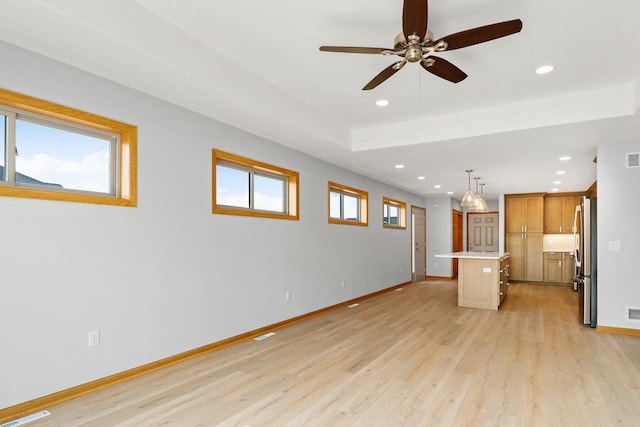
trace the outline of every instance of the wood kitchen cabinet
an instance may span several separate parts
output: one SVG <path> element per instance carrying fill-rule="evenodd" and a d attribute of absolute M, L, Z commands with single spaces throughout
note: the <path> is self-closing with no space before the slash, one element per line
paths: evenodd
<path fill-rule="evenodd" d="M 573 254 L 566 252 L 544 252 L 544 281 L 550 283 L 558 283 L 569 284 L 573 282 L 574 274 L 574 263 Z"/>
<path fill-rule="evenodd" d="M 542 233 L 508 233 L 506 237 L 506 248 L 510 255 L 510 280 L 535 281 L 542 282 L 544 278 L 543 275 L 543 237 Z"/>
<path fill-rule="evenodd" d="M 579 203 L 581 195 L 574 193 L 568 194 L 558 193 L 553 195 L 549 195 L 544 198 L 544 234 L 573 234 L 573 225 L 576 207 Z"/>
<path fill-rule="evenodd" d="M 542 233 L 544 220 L 544 200 L 543 193 L 530 193 L 532 194 L 514 195 L 509 195 L 505 196 L 505 233 Z"/>
<path fill-rule="evenodd" d="M 544 194 L 540 193 L 505 195 L 505 225 L 506 249 L 510 254 L 510 280 L 543 281 L 543 254 Z"/>

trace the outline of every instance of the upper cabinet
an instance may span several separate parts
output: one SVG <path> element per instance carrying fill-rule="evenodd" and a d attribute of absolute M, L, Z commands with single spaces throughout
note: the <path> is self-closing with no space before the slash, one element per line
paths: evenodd
<path fill-rule="evenodd" d="M 507 195 L 505 198 L 505 229 L 506 233 L 542 233 L 544 220 L 544 198 L 542 193 L 532 193 L 530 194 Z"/>
<path fill-rule="evenodd" d="M 579 204 L 580 194 L 572 193 L 568 194 L 559 194 L 549 195 L 544 198 L 544 234 L 569 234 L 573 233 L 573 225 L 575 213 L 575 207 Z"/>

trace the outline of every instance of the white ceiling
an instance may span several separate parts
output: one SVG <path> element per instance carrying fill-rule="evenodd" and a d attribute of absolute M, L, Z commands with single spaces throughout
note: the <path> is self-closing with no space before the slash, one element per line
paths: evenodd
<path fill-rule="evenodd" d="M 522 33 L 474 46 L 440 54 L 470 76 L 456 85 L 425 72 L 418 64 L 409 64 L 373 91 L 360 90 L 367 82 L 396 59 L 383 56 L 319 52 L 319 45 L 392 47 L 395 35 L 401 31 L 402 0 L 324 0 L 320 1 L 286 0 L 0 0 L 0 38 L 9 42 L 107 78 L 417 194 L 434 195 L 452 191 L 459 199 L 468 185 L 465 169 L 472 168 L 485 184 L 485 194 L 494 199 L 499 193 L 586 190 L 596 178 L 595 157 L 597 144 L 637 140 L 640 129 L 640 63 L 638 59 L 640 2 L 633 0 L 604 1 L 584 0 L 430 0 L 428 28 L 438 37 L 474 27 L 517 18 L 523 21 Z M 534 73 L 536 66 L 554 64 L 555 72 L 541 77 Z M 561 185 L 552 185 L 558 170 L 565 170 Z M 389 99 L 388 107 L 375 107 L 376 99 Z M 567 162 L 557 160 L 565 154 L 573 158 Z M 393 168 L 400 162 L 405 169 Z"/>

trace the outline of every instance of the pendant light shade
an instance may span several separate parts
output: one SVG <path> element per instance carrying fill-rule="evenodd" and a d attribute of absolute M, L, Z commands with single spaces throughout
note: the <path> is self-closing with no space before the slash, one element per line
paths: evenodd
<path fill-rule="evenodd" d="M 471 178 L 470 176 L 472 171 L 474 170 L 469 169 L 471 170 L 465 170 L 468 175 L 468 189 L 463 198 L 460 205 L 461 207 L 470 209 L 474 206 L 475 200 L 475 195 L 471 189 L 470 182 Z"/>
<path fill-rule="evenodd" d="M 489 211 L 487 203 L 485 198 L 484 197 L 484 191 L 483 191 L 485 183 L 480 183 L 481 191 L 481 211 L 483 212 L 487 212 Z"/>

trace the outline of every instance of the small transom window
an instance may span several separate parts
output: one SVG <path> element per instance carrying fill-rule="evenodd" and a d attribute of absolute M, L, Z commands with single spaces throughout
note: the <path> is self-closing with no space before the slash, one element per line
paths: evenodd
<path fill-rule="evenodd" d="M 218 150 L 213 150 L 213 213 L 277 218 L 292 219 L 298 219 L 298 185 L 299 173 Z"/>

